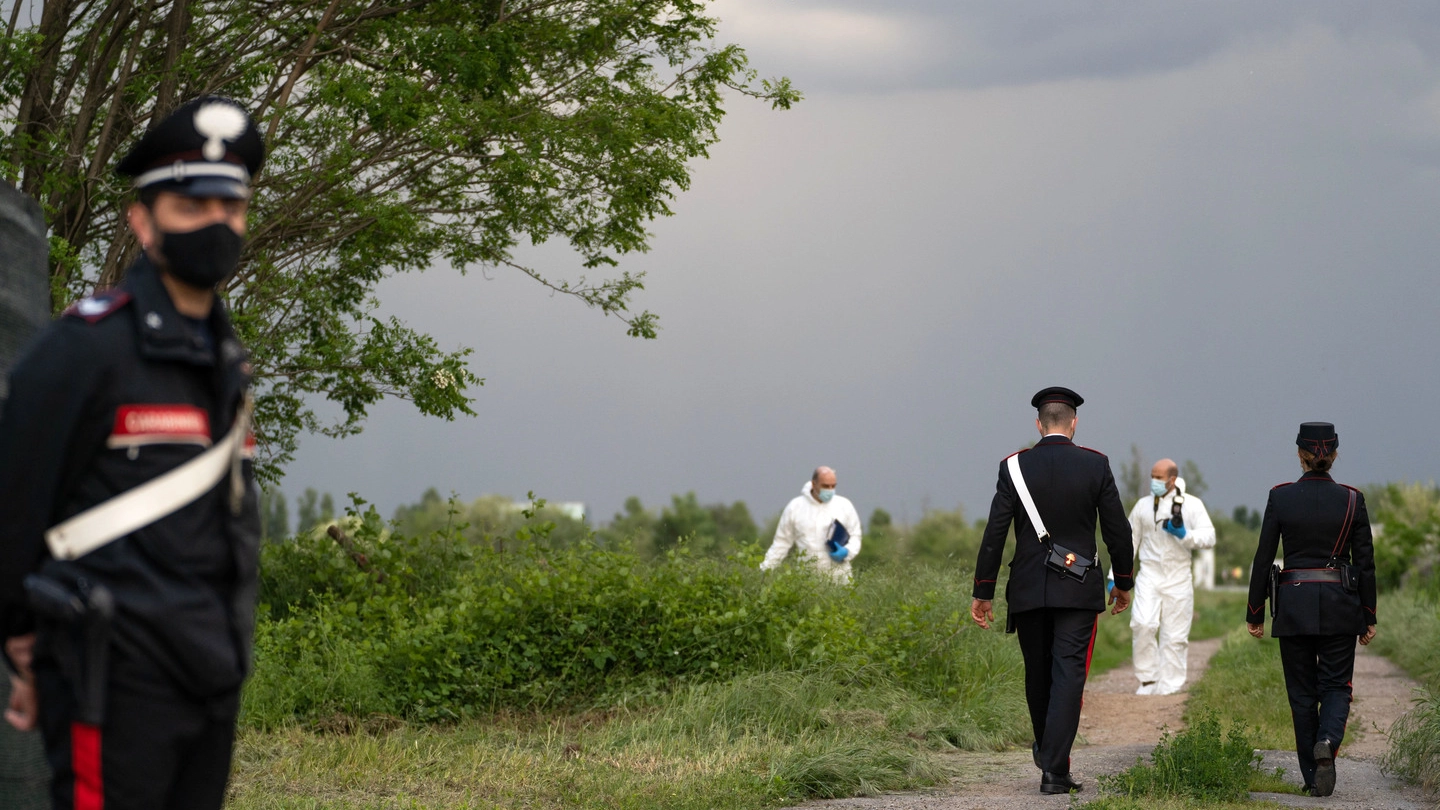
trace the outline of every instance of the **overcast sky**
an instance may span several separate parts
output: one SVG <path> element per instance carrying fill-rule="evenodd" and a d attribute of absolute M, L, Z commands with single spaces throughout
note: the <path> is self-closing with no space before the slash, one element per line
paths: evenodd
<path fill-rule="evenodd" d="M 462 277 L 444 268 L 386 283 L 385 309 L 434 334 L 445 347 L 474 347 L 478 418 L 447 422 L 421 417 L 403 402 L 376 407 L 363 435 L 341 441 L 306 437 L 281 489 L 360 493 L 388 514 L 432 486 L 468 499 L 489 493 L 583 501 L 604 522 L 633 494 L 653 508 L 690 489 L 704 502 L 745 500 L 758 520 L 779 511 L 817 464 L 830 464 L 865 518 L 876 505 L 913 522 L 927 506 L 985 514 L 1001 457 L 1035 439 L 1030 396 L 1045 385 L 1069 385 L 1084 396 L 1077 440 L 1123 462 L 1136 443 L 1148 464 L 1163 455 L 1196 461 L 1208 482 L 1211 511 L 1263 506 L 1269 486 L 1298 476 L 1293 440 L 1299 421 L 1335 421 L 1342 443 L 1336 478 L 1353 483 L 1434 479 L 1440 438 L 1427 416 L 1440 398 L 1436 367 L 1440 186 L 1440 7 L 1432 3 L 1050 2 L 719 0 L 723 40 L 744 44 L 761 75 L 790 75 L 807 99 L 788 113 L 734 98 L 710 160 L 694 164 L 694 186 L 675 201 L 676 216 L 654 224 L 653 250 L 622 265 L 650 275 L 636 305 L 661 315 L 659 340 L 628 339 L 622 325 L 504 270 Z M 557 274 L 577 275 L 576 259 L 549 249 L 524 257 Z"/>

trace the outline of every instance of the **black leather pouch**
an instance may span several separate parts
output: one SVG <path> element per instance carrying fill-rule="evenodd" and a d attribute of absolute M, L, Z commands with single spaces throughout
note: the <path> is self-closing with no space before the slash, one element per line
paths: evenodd
<path fill-rule="evenodd" d="M 1356 566 L 1349 564 L 1341 564 L 1339 568 L 1341 579 L 1342 588 L 1348 593 L 1358 593 L 1359 587 L 1359 572 Z"/>
<path fill-rule="evenodd" d="M 1045 562 L 1046 567 L 1083 583 L 1090 569 L 1094 567 L 1094 560 L 1082 556 L 1064 547 L 1052 542 L 1049 546 L 1049 552 Z"/>

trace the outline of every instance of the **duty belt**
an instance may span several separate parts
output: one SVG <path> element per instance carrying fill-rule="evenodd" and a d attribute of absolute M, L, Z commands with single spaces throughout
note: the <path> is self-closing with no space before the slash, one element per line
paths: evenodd
<path fill-rule="evenodd" d="M 1289 584 L 1311 582 L 1341 584 L 1342 580 L 1341 572 L 1337 569 L 1327 568 L 1317 569 L 1294 569 L 1281 571 L 1279 575 L 1279 584 Z"/>

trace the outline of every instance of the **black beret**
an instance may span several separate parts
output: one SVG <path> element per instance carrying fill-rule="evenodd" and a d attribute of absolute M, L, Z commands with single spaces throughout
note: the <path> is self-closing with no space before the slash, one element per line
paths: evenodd
<path fill-rule="evenodd" d="M 219 96 L 205 96 L 186 103 L 148 131 L 119 163 L 116 172 L 131 179 L 136 189 L 158 188 L 195 197 L 248 198 L 250 181 L 260 171 L 265 154 L 263 141 L 253 119 L 236 101 Z"/>
<path fill-rule="evenodd" d="M 1310 452 L 1317 457 L 1324 457 L 1330 455 L 1338 449 L 1338 436 L 1332 423 L 1324 422 L 1307 422 L 1300 425 L 1296 441 L 1297 446 Z"/>
<path fill-rule="evenodd" d="M 1070 389 L 1062 387 L 1048 387 L 1035 394 L 1031 401 L 1032 407 L 1038 408 L 1045 404 L 1056 402 L 1064 404 L 1076 409 L 1085 402 L 1080 395 Z"/>

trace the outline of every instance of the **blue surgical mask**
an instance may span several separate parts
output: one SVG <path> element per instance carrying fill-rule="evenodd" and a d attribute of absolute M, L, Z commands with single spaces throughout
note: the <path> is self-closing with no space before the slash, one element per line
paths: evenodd
<path fill-rule="evenodd" d="M 1150 485 L 1152 494 L 1157 497 L 1161 497 L 1167 492 L 1167 484 L 1165 481 L 1151 478 Z"/>
<path fill-rule="evenodd" d="M 831 501 L 835 493 L 833 489 L 820 489 L 818 495 L 819 500 L 823 503 L 827 503 Z"/>

